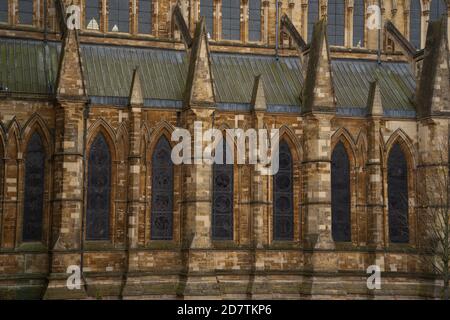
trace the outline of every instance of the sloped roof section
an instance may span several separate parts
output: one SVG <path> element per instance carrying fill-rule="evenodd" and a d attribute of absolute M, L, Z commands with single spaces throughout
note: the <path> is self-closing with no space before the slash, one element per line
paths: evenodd
<path fill-rule="evenodd" d="M 188 59 L 185 51 L 87 44 L 82 44 L 81 48 L 86 75 L 87 91 L 94 103 L 128 105 L 133 70 L 138 67 L 141 75 L 144 105 L 150 107 L 181 107 L 188 69 Z M 217 101 L 219 105 L 232 106 L 230 110 L 249 110 L 255 76 L 261 75 L 269 111 L 300 112 L 300 97 L 304 83 L 302 77 L 302 67 L 299 57 L 279 57 L 246 54 L 212 53 L 211 58 Z M 414 116 L 415 112 L 413 101 L 415 89 L 415 78 L 408 63 L 396 62 L 384 62 L 380 67 L 375 61 L 346 59 L 333 59 L 332 64 L 334 85 L 337 98 L 337 113 L 344 115 L 365 115 L 370 83 L 377 79 L 380 87 L 385 114 L 392 116 Z M 20 93 L 49 94 L 53 93 L 58 65 L 60 43 L 49 41 L 46 50 L 43 41 L 0 38 L 0 85 L 8 87 L 10 91 Z"/>
<path fill-rule="evenodd" d="M 338 109 L 348 110 L 353 109 L 351 113 L 355 115 L 358 113 L 364 116 L 370 87 L 370 83 L 378 79 L 380 86 L 383 108 L 390 116 L 396 112 L 400 114 L 409 114 L 414 111 L 413 100 L 413 96 L 415 89 L 415 78 L 408 63 L 391 62 L 383 63 L 380 67 L 376 61 L 341 59 L 337 59 L 332 61 L 333 70 Z"/>
<path fill-rule="evenodd" d="M 273 56 L 265 56 L 234 54 L 212 53 L 213 74 L 216 86 L 218 102 L 227 103 L 242 103 L 246 104 L 250 103 L 255 76 L 261 75 L 264 85 L 264 89 L 266 96 L 267 104 L 272 105 L 289 105 L 300 106 L 299 100 L 303 83 L 301 74 L 301 68 L 300 59 L 293 57 L 282 57 L 277 61 Z"/>
<path fill-rule="evenodd" d="M 45 43 L 41 41 L 0 38 L 0 86 L 7 87 L 10 92 L 44 95 L 52 94 L 54 90 L 58 66 L 60 46 L 59 44 L 52 42 Z"/>
<path fill-rule="evenodd" d="M 87 85 L 87 91 L 90 96 L 103 97 L 115 97 L 128 98 L 134 69 L 138 66 L 142 81 L 142 89 L 144 97 L 160 100 L 182 100 L 187 71 L 188 63 L 184 52 L 172 50 L 166 50 L 98 45 L 85 45 L 81 46 L 85 66 Z"/>

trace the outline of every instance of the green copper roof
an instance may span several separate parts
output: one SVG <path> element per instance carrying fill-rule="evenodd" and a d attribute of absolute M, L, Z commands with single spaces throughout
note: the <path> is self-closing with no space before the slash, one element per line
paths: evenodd
<path fill-rule="evenodd" d="M 146 49 L 93 45 L 81 45 L 87 83 L 87 90 L 88 94 L 93 96 L 114 97 L 128 97 L 129 95 L 133 71 L 138 66 L 142 82 L 143 94 L 145 98 L 149 98 L 165 100 L 182 100 L 187 71 L 188 62 L 184 52 L 171 50 Z"/>
<path fill-rule="evenodd" d="M 277 61 L 274 57 L 268 56 L 229 54 L 212 53 L 212 58 L 213 78 L 214 76 L 217 92 L 217 98 L 218 102 L 234 103 L 250 103 L 255 78 L 258 74 L 262 76 L 264 88 L 267 104 L 278 105 L 300 105 L 300 99 L 302 84 L 302 79 L 301 66 L 299 58 L 281 58 Z"/>
<path fill-rule="evenodd" d="M 138 67 L 141 74 L 144 98 L 148 106 L 181 106 L 188 67 L 187 54 L 183 51 L 105 45 L 83 44 L 81 48 L 89 97 L 95 98 L 95 103 L 117 104 L 122 105 L 127 104 L 133 70 Z M 266 56 L 246 54 L 213 53 L 211 58 L 213 75 L 215 81 L 217 102 L 222 105 L 247 106 L 250 102 L 255 75 L 262 75 L 267 102 L 268 106 L 300 106 L 300 98 L 303 85 L 302 68 L 299 58 Z M 333 77 L 339 113 L 353 115 L 364 115 L 369 92 L 370 82 L 378 79 L 380 85 L 384 109 L 396 112 L 415 112 L 412 101 L 415 90 L 415 78 L 408 63 L 396 62 L 385 62 L 379 67 L 375 61 L 344 59 L 334 59 L 332 63 Z M 49 94 L 54 89 L 58 62 L 59 43 L 49 41 L 46 47 L 43 41 L 0 38 L 0 85 L 8 87 L 10 91 L 40 94 Z"/>
<path fill-rule="evenodd" d="M 380 66 L 374 61 L 342 59 L 332 60 L 334 86 L 337 99 L 338 106 L 349 108 L 365 108 L 367 103 L 370 85 L 370 83 L 378 79 L 380 87 L 383 107 L 384 109 L 405 110 L 409 110 L 413 109 L 412 99 L 415 88 L 415 80 L 410 69 L 409 63 L 384 63 Z"/>
<path fill-rule="evenodd" d="M 58 66 L 58 47 L 60 46 L 53 42 L 45 43 L 41 41 L 27 40 L 10 39 L 0 38 L 0 85 L 7 88 L 13 92 L 35 94 L 49 94 L 53 92 Z"/>

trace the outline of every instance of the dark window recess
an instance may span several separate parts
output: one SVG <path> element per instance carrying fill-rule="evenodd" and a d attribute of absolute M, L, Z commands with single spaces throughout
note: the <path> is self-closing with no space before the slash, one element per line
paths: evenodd
<path fill-rule="evenodd" d="M 447 14 L 447 8 L 446 4 L 444 0 L 433 0 L 431 1 L 430 10 L 430 21 L 434 21 L 439 20 L 442 16 Z"/>
<path fill-rule="evenodd" d="M 152 195 L 151 218 L 151 239 L 156 240 L 171 240 L 173 236 L 173 164 L 171 158 L 171 148 L 169 142 L 165 137 L 161 137 L 156 146 L 152 156 Z"/>
<path fill-rule="evenodd" d="M 44 192 L 45 153 L 40 135 L 35 132 L 31 137 L 27 146 L 25 158 L 25 184 L 24 201 L 23 224 L 23 234 L 22 238 L 24 242 L 35 241 L 42 241 L 42 235 L 43 212 Z"/>
<path fill-rule="evenodd" d="M 95 30 L 99 30 L 100 21 L 101 5 L 101 0 L 86 0 L 85 7 L 85 25 L 86 29 Z"/>
<path fill-rule="evenodd" d="M 410 5 L 410 41 L 416 49 L 420 49 L 421 45 L 421 5 L 420 0 L 411 0 Z"/>
<path fill-rule="evenodd" d="M 126 0 L 109 0 L 109 31 L 116 32 L 120 32 L 129 33 L 129 2 Z"/>
<path fill-rule="evenodd" d="M 8 21 L 8 0 L 0 0 L 0 22 L 7 23 Z"/>
<path fill-rule="evenodd" d="M 350 207 L 350 165 L 348 155 L 342 142 L 339 142 L 335 147 L 332 154 L 331 173 L 331 185 L 332 191 L 331 195 L 332 205 L 332 232 L 333 240 L 337 242 L 351 242 Z"/>
<path fill-rule="evenodd" d="M 200 15 L 205 18 L 206 28 L 207 32 L 212 36 L 213 32 L 213 0 L 201 0 L 200 3 Z"/>
<path fill-rule="evenodd" d="M 233 170 L 233 164 L 226 164 L 227 155 L 231 157 L 231 150 L 225 141 L 222 141 L 223 149 L 218 156 L 223 158 L 222 164 L 216 162 L 213 166 L 213 187 L 212 238 L 215 240 L 233 240 L 233 195 L 234 189 L 233 185 L 234 181 Z"/>
<path fill-rule="evenodd" d="M 104 135 L 100 132 L 93 142 L 89 153 L 88 166 L 88 179 L 87 202 L 86 225 L 86 240 L 109 240 L 109 221 L 110 213 L 111 191 L 111 156 L 109 148 Z"/>
<path fill-rule="evenodd" d="M 353 19 L 353 46 L 356 47 L 364 47 L 364 42 L 365 20 L 365 1 L 363 0 L 354 0 Z"/>
<path fill-rule="evenodd" d="M 409 239 L 408 210 L 408 190 L 407 163 L 404 154 L 399 144 L 395 144 L 390 152 L 388 160 L 388 206 L 389 212 L 388 216 L 389 220 L 389 229 L 390 241 L 394 243 L 407 243 Z"/>
<path fill-rule="evenodd" d="M 307 33 L 308 31 L 308 37 L 307 41 L 311 43 L 313 30 L 314 28 L 314 24 L 318 21 L 319 15 L 319 0 L 309 0 L 308 5 L 308 28 Z"/>
<path fill-rule="evenodd" d="M 222 0 L 222 38 L 226 40 L 240 40 L 240 0 Z"/>
<path fill-rule="evenodd" d="M 328 25 L 327 28 L 328 38 L 330 45 L 335 45 L 342 46 L 344 45 L 345 27 L 345 7 L 344 0 L 328 0 L 328 6 L 327 21 Z"/>
<path fill-rule="evenodd" d="M 260 41 L 261 37 L 261 0 L 249 0 L 249 40 L 252 41 Z"/>
<path fill-rule="evenodd" d="M 273 197 L 274 201 L 273 212 L 273 240 L 280 240 L 289 241 L 293 240 L 293 179 L 292 156 L 288 144 L 284 140 L 280 142 L 279 149 L 279 170 L 273 178 Z"/>
<path fill-rule="evenodd" d="M 32 25 L 33 23 L 33 0 L 19 0 L 18 5 L 18 18 L 18 22 L 19 24 Z"/>
<path fill-rule="evenodd" d="M 138 32 L 144 34 L 151 34 L 152 32 L 152 0 L 139 0 L 138 4 L 139 6 L 138 27 Z"/>

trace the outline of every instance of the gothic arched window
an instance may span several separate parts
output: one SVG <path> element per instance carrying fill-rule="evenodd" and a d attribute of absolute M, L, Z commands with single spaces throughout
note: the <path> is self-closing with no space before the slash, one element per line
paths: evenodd
<path fill-rule="evenodd" d="M 223 159 L 222 163 L 214 163 L 213 168 L 213 193 L 212 216 L 212 238 L 215 240 L 233 240 L 233 221 L 234 181 L 234 165 L 230 163 L 231 155 L 231 149 L 225 141 L 222 141 L 222 151 L 218 155 Z M 217 147 L 220 148 L 220 143 Z"/>
<path fill-rule="evenodd" d="M 31 137 L 27 146 L 25 158 L 25 181 L 24 200 L 23 223 L 23 233 L 22 238 L 24 242 L 31 241 L 42 241 L 42 235 L 43 214 L 44 192 L 45 155 L 45 151 L 39 134 L 36 131 Z"/>
<path fill-rule="evenodd" d="M 109 220 L 110 212 L 111 190 L 111 169 L 112 163 L 109 147 L 103 134 L 99 133 L 92 144 L 89 154 L 88 163 L 88 179 L 87 202 L 86 225 L 86 240 L 109 240 Z"/>
<path fill-rule="evenodd" d="M 410 41 L 413 45 L 415 48 L 420 49 L 421 45 L 421 19 L 422 15 L 421 10 L 421 0 L 411 0 L 410 5 Z"/>
<path fill-rule="evenodd" d="M 32 25 L 33 23 L 33 0 L 19 0 L 18 5 L 18 22 L 19 24 Z"/>
<path fill-rule="evenodd" d="M 343 143 L 339 142 L 335 147 L 332 154 L 331 173 L 331 185 L 332 193 L 331 191 L 332 209 L 332 235 L 335 242 L 347 242 L 351 241 L 350 207 L 351 200 L 350 191 L 350 164 L 347 152 Z"/>
<path fill-rule="evenodd" d="M 101 0 L 86 0 L 85 5 L 85 28 L 91 30 L 99 30 L 101 11 Z"/>
<path fill-rule="evenodd" d="M 207 31 L 212 37 L 213 31 L 214 22 L 213 17 L 213 11 L 214 9 L 213 0 L 200 0 L 200 15 L 205 18 L 206 28 Z"/>
<path fill-rule="evenodd" d="M 328 24 L 327 29 L 328 38 L 330 45 L 336 45 L 343 46 L 345 38 L 345 7 L 344 0 L 328 0 L 328 4 L 327 21 Z"/>
<path fill-rule="evenodd" d="M 171 240 L 173 233 L 173 164 L 171 158 L 171 147 L 167 139 L 163 135 L 158 141 L 152 156 L 152 196 L 151 219 L 151 239 L 156 240 Z"/>
<path fill-rule="evenodd" d="M 292 157 L 289 146 L 283 139 L 279 146 L 279 169 L 273 178 L 273 204 L 274 202 L 273 211 L 273 240 L 293 240 L 293 232 L 294 230 L 293 223 L 293 164 Z"/>
<path fill-rule="evenodd" d="M 308 3 L 308 24 L 307 29 L 308 27 L 307 33 L 308 31 L 308 37 L 307 41 L 311 43 L 312 37 L 312 33 L 314 28 L 314 24 L 316 23 L 319 18 L 319 0 L 309 0 Z"/>
<path fill-rule="evenodd" d="M 139 10 L 138 11 L 138 32 L 142 34 L 151 34 L 152 32 L 152 0 L 139 0 L 138 5 Z"/>
<path fill-rule="evenodd" d="M 252 41 L 260 41 L 261 37 L 261 0 L 249 0 L 249 40 Z"/>
<path fill-rule="evenodd" d="M 226 40 L 240 40 L 240 0 L 222 0 L 222 38 Z"/>
<path fill-rule="evenodd" d="M 432 0 L 430 6 L 430 21 L 434 21 L 439 20 L 442 16 L 447 14 L 447 6 L 444 0 Z"/>
<path fill-rule="evenodd" d="M 0 0 L 0 22 L 7 23 L 8 21 L 8 0 Z"/>
<path fill-rule="evenodd" d="M 125 0 L 109 0 L 109 31 L 116 32 L 120 32 L 129 33 L 129 18 L 130 12 L 129 14 L 130 6 L 129 1 Z"/>
<path fill-rule="evenodd" d="M 363 47 L 364 45 L 365 18 L 365 1 L 363 0 L 354 0 L 353 19 L 353 46 L 358 47 Z"/>
<path fill-rule="evenodd" d="M 403 151 L 397 142 L 391 149 L 388 160 L 388 207 L 389 231 L 390 241 L 394 243 L 407 243 L 409 239 L 408 212 L 408 172 L 406 159 Z"/>

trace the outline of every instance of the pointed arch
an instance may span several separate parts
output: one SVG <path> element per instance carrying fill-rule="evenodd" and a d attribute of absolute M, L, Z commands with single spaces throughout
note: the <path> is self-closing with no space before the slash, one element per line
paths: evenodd
<path fill-rule="evenodd" d="M 294 160 L 291 151 L 291 147 L 288 142 L 288 139 L 281 138 L 279 144 L 278 150 L 279 160 L 279 170 L 273 177 L 273 239 L 276 241 L 292 241 L 294 238 L 294 197 L 293 193 L 294 185 Z"/>
<path fill-rule="evenodd" d="M 45 179 L 45 164 L 46 154 L 42 137 L 38 131 L 34 131 L 31 135 L 27 142 L 24 157 L 25 162 L 24 205 L 22 231 L 22 241 L 27 242 L 42 241 L 43 231 L 43 222 Z"/>
<path fill-rule="evenodd" d="M 35 132 L 39 133 L 44 147 L 47 155 L 50 155 L 52 152 L 52 148 L 53 144 L 49 129 L 42 117 L 38 113 L 34 113 L 28 120 L 24 125 L 21 131 L 22 145 L 26 147 L 29 140 Z"/>
<path fill-rule="evenodd" d="M 293 158 L 295 162 L 300 162 L 303 156 L 303 149 L 302 144 L 300 140 L 296 134 L 294 133 L 292 129 L 285 125 L 282 125 L 279 129 L 279 134 L 280 142 L 283 138 L 289 145 L 290 143 L 290 150 L 292 154 Z"/>
<path fill-rule="evenodd" d="M 414 202 L 415 194 L 414 188 L 415 182 L 414 173 L 416 165 L 416 160 L 414 148 L 411 140 L 402 129 L 397 129 L 390 137 L 385 145 L 383 158 L 386 167 L 387 203 L 387 210 L 388 232 L 390 243 L 409 243 L 412 237 L 414 214 L 414 207 L 409 204 Z"/>
<path fill-rule="evenodd" d="M 16 159 L 20 156 L 19 155 L 21 149 L 20 136 L 21 129 L 19 124 L 15 117 L 10 122 L 8 126 L 6 141 L 5 154 L 7 158 L 12 159 Z"/>
<path fill-rule="evenodd" d="M 398 143 L 407 157 L 407 162 L 410 170 L 414 170 L 417 164 L 416 157 L 416 153 L 411 138 L 399 127 L 389 138 L 385 144 L 384 151 L 383 149 L 384 153 L 383 157 L 387 159 L 387 154 L 388 156 L 390 150 L 395 143 Z"/>
<path fill-rule="evenodd" d="M 102 118 L 98 118 L 93 124 L 89 126 L 87 136 L 87 146 L 88 146 L 87 150 L 89 153 L 89 149 L 92 144 L 94 140 L 98 135 L 99 133 L 103 134 L 106 141 L 108 143 L 109 149 L 111 153 L 112 161 L 116 161 L 118 157 L 117 156 L 117 149 L 115 141 L 116 133 L 114 129 Z"/>
<path fill-rule="evenodd" d="M 392 146 L 388 153 L 387 168 L 388 201 L 389 240 L 393 243 L 409 243 L 409 221 L 408 188 L 408 167 L 405 153 L 399 143 L 395 142 Z"/>
<path fill-rule="evenodd" d="M 171 124 L 164 120 L 160 122 L 159 122 L 154 129 L 150 132 L 149 133 L 149 137 L 147 149 L 148 154 L 146 158 L 150 160 L 154 150 L 161 136 L 163 136 L 167 139 L 172 149 L 174 145 L 174 141 L 171 140 L 172 134 L 175 129 L 175 127 L 171 125 Z"/>
<path fill-rule="evenodd" d="M 152 158 L 152 192 L 151 215 L 151 240 L 173 240 L 173 196 L 174 192 L 173 188 L 174 182 L 174 173 L 173 164 L 171 158 L 171 146 L 166 136 L 163 133 L 158 140 L 153 151 Z"/>
<path fill-rule="evenodd" d="M 110 228 L 111 196 L 112 154 L 111 149 L 104 132 L 101 131 L 97 133 L 89 147 L 88 158 L 88 176 L 86 222 L 86 240 L 110 240 Z"/>
<path fill-rule="evenodd" d="M 341 126 L 332 136 L 331 151 L 331 198 L 332 220 L 332 236 L 334 241 L 339 242 L 348 242 L 352 241 L 353 234 L 357 232 L 357 226 L 356 222 L 357 218 L 356 208 L 353 206 L 356 202 L 356 181 L 357 173 L 355 169 L 360 165 L 364 165 L 364 161 L 358 157 L 357 146 L 350 132 L 345 128 Z M 364 138 L 359 134 L 360 143 L 364 143 Z"/>
<path fill-rule="evenodd" d="M 355 167 L 357 158 L 356 153 L 356 145 L 352 136 L 349 131 L 345 128 L 344 127 L 340 127 L 332 136 L 331 138 L 332 142 L 331 149 L 332 147 L 332 151 L 336 145 L 340 142 L 342 143 L 345 148 L 349 158 L 351 166 Z"/>
<path fill-rule="evenodd" d="M 347 149 L 341 139 L 334 146 L 331 158 L 331 197 L 332 219 L 332 232 L 333 240 L 337 242 L 351 242 L 351 200 L 350 177 L 350 161 L 347 150 Z"/>
<path fill-rule="evenodd" d="M 223 164 L 218 163 L 214 163 L 213 168 L 213 190 L 212 213 L 212 240 L 233 240 L 234 236 L 234 164 L 227 164 L 226 162 L 229 154 L 233 152 L 233 147 L 229 145 L 225 139 L 222 144 L 222 150 L 218 151 L 223 160 Z M 222 134 L 225 136 L 226 132 Z"/>
<path fill-rule="evenodd" d="M 117 152 L 117 160 L 122 161 L 126 160 L 128 156 L 129 152 L 129 138 L 128 125 L 129 125 L 127 121 L 123 121 L 117 130 L 116 138 Z"/>

